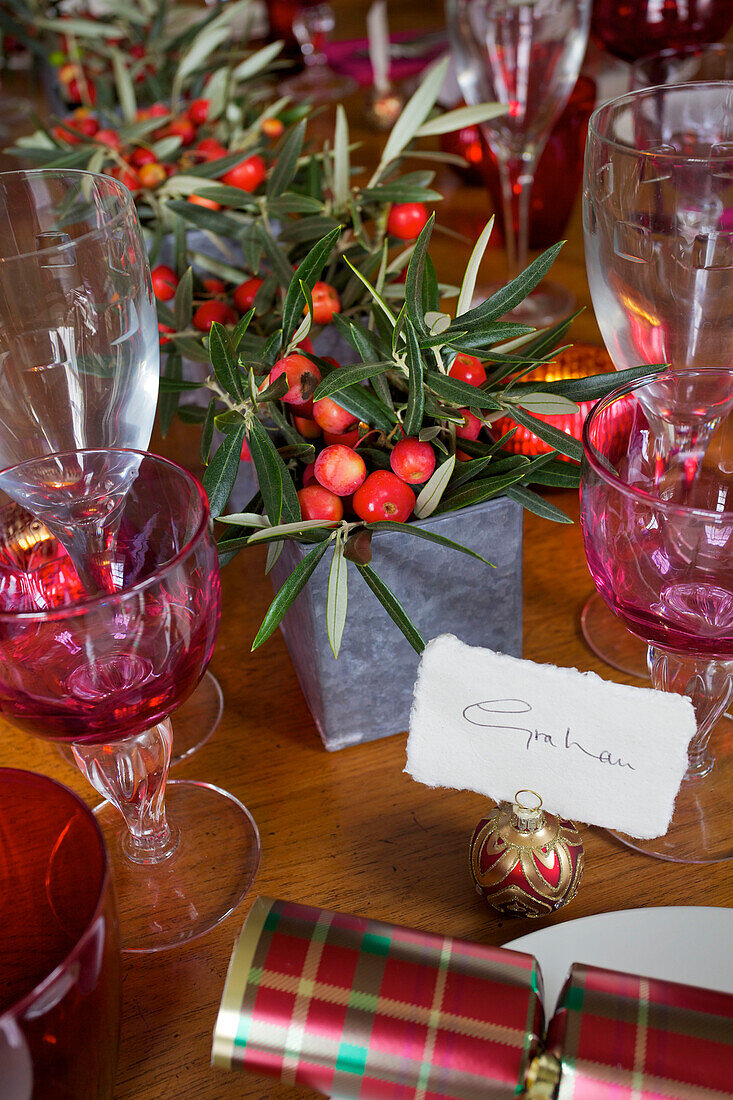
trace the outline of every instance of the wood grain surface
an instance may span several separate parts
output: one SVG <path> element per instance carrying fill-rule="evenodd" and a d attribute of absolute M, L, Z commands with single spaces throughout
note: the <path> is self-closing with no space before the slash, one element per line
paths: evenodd
<path fill-rule="evenodd" d="M 223 572 L 223 616 L 212 670 L 220 681 L 226 702 L 221 724 L 207 745 L 173 771 L 173 777 L 205 780 L 225 788 L 248 804 L 262 834 L 262 862 L 252 893 L 230 918 L 200 940 L 157 956 L 124 957 L 122 1040 L 115 1095 L 118 1100 L 229 1100 L 285 1100 L 312 1095 L 259 1077 L 213 1070 L 209 1065 L 211 1038 L 231 949 L 255 895 L 266 894 L 497 945 L 549 924 L 616 909 L 665 905 L 733 905 L 733 864 L 685 867 L 636 855 L 603 832 L 583 826 L 587 865 L 579 893 L 570 907 L 542 921 L 500 919 L 475 895 L 468 871 L 468 843 L 474 825 L 486 808 L 485 800 L 475 794 L 424 789 L 403 773 L 405 737 L 401 735 L 331 753 L 324 751 L 279 634 L 253 655 L 249 648 L 271 597 L 261 548 L 241 553 Z M 536 661 L 595 670 L 607 679 L 624 679 L 591 655 L 580 634 L 579 615 L 591 588 L 578 526 L 555 525 L 528 515 L 525 521 L 524 568 L 524 656 Z M 453 173 L 443 169 L 437 183 L 447 196 L 439 212 L 441 221 L 466 235 L 465 244 L 436 233 L 431 251 L 442 280 L 459 280 L 473 241 L 490 211 L 482 189 L 464 187 Z M 1 726 L 0 764 L 25 767 L 57 777 L 95 804 L 93 793 L 53 747 Z M 580 304 L 589 305 L 577 204 L 565 247 L 552 275 L 572 288 Z M 195 431 L 178 425 L 164 442 L 156 437 L 150 447 L 184 461 L 198 451 Z M 375 147 L 375 136 L 360 129 L 361 103 L 358 95 L 348 104 L 355 133 L 366 142 L 364 164 Z M 590 307 L 570 334 L 577 341 L 601 342 Z M 502 275 L 502 252 L 491 249 L 480 277 L 487 282 Z M 550 498 L 577 520 L 577 494 L 555 491 Z M 368 709 L 371 700 L 353 698 L 353 708 Z"/>

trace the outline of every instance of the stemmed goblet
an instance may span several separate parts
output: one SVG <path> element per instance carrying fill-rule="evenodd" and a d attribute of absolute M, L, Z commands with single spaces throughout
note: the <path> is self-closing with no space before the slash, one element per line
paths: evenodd
<path fill-rule="evenodd" d="M 23 487 L 3 471 L 36 456 L 79 448 L 110 447 L 148 448 L 158 395 L 159 357 L 157 318 L 146 250 L 132 194 L 112 177 L 60 168 L 0 173 L 0 486 L 21 504 L 26 503 Z M 72 552 L 77 570 L 90 592 L 105 582 L 96 569 L 95 548 L 87 543 L 91 526 L 82 524 L 73 532 L 73 544 L 58 527 L 55 502 L 50 491 L 39 517 Z M 208 700 L 205 711 L 192 699 L 193 721 L 177 735 L 176 756 L 185 756 L 215 729 L 221 713 L 221 691 L 213 677 L 207 677 L 196 696 Z M 113 520 L 111 515 L 104 538 L 110 536 Z M 105 545 L 96 549 L 104 557 Z"/>
<path fill-rule="evenodd" d="M 681 47 L 714 40 L 725 35 L 733 23 L 733 8 L 728 0 L 663 0 L 624 0 L 623 4 L 615 0 L 594 0 L 591 30 L 591 35 L 598 46 L 624 61 L 633 62 L 642 56 L 658 50 Z"/>
<path fill-rule="evenodd" d="M 113 859 L 123 950 L 157 952 L 204 933 L 231 912 L 251 885 L 259 859 L 259 834 L 246 808 L 235 797 L 207 784 L 179 781 L 166 784 L 171 748 L 170 713 L 194 690 L 213 653 L 220 613 L 218 558 L 204 489 L 194 477 L 164 458 L 129 450 L 81 450 L 32 459 L 6 473 L 24 484 L 32 506 L 40 505 L 45 494 L 58 501 L 60 483 L 69 485 L 64 504 L 72 512 L 75 500 L 88 508 L 89 492 L 74 493 L 74 479 L 96 485 L 94 500 L 102 529 L 106 515 L 104 488 L 116 515 L 116 536 L 107 549 L 107 589 L 90 595 L 81 583 L 61 574 L 63 555 L 52 556 L 28 575 L 14 555 L 0 555 L 0 712 L 31 734 L 71 747 L 77 765 L 106 802 L 96 811 Z"/>
<path fill-rule="evenodd" d="M 718 81 L 645 88 L 613 100 L 597 109 L 590 120 L 584 172 L 583 218 L 587 272 L 595 313 L 606 346 L 618 370 L 645 364 L 667 363 L 673 371 L 689 367 L 714 368 L 730 363 L 733 355 L 733 129 L 733 82 Z M 583 632 L 591 650 L 611 665 L 641 677 L 647 670 L 643 651 L 610 614 L 596 595 L 587 602 L 582 615 Z"/>
<path fill-rule="evenodd" d="M 663 859 L 692 863 L 716 862 L 733 857 L 730 817 L 733 810 L 733 749 L 721 718 L 733 694 L 733 588 L 731 566 L 733 544 L 733 368 L 686 369 L 646 378 L 619 388 L 595 406 L 585 422 L 581 493 L 581 522 L 587 563 L 598 591 L 613 613 L 648 647 L 648 661 L 654 687 L 691 697 L 699 728 L 689 748 L 689 767 L 677 799 L 670 829 L 665 836 L 647 841 L 620 837 L 629 847 Z"/>
<path fill-rule="evenodd" d="M 506 106 L 506 113 L 482 125 L 482 131 L 498 162 L 502 193 L 503 216 L 510 275 L 516 275 L 526 264 L 528 252 L 530 197 L 537 162 L 553 126 L 565 106 L 576 83 L 585 52 L 589 28 L 591 0 L 531 0 L 509 4 L 502 0 L 446 0 L 446 20 L 456 63 L 457 77 L 464 99 L 470 105 L 493 100 Z M 574 300 L 567 289 L 545 281 L 511 315 L 517 319 L 538 327 L 569 313 Z"/>

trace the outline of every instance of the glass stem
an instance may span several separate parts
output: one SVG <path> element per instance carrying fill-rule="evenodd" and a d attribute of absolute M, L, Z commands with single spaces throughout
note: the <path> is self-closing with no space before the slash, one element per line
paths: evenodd
<path fill-rule="evenodd" d="M 166 720 L 132 737 L 108 744 L 73 744 L 72 749 L 77 765 L 94 788 L 121 813 L 127 826 L 127 833 L 122 842 L 125 853 L 132 862 L 148 864 L 159 863 L 169 858 L 177 848 L 179 841 L 178 830 L 169 826 L 165 815 L 164 795 L 171 754 L 172 734 L 170 721 Z"/>
<path fill-rule="evenodd" d="M 721 661 L 684 654 L 657 646 L 648 646 L 648 664 L 651 677 L 655 688 L 684 695 L 692 701 L 697 721 L 697 731 L 688 748 L 689 762 L 685 780 L 699 780 L 709 774 L 715 764 L 715 756 L 710 750 L 711 733 L 717 722 L 727 709 L 733 693 L 733 661 Z"/>
<path fill-rule="evenodd" d="M 526 266 L 529 247 L 529 229 L 530 199 L 537 159 L 537 152 L 526 150 L 519 155 L 497 156 L 502 196 L 502 209 L 505 231 L 505 238 L 510 277 L 514 277 Z"/>

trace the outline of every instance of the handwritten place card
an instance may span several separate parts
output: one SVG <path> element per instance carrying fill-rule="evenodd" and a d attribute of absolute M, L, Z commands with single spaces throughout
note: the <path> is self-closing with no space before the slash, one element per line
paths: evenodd
<path fill-rule="evenodd" d="M 548 811 L 645 839 L 666 833 L 687 764 L 687 748 L 697 726 L 691 700 L 679 695 L 604 681 L 594 673 L 537 664 L 465 644 L 452 635 L 442 635 L 430 642 L 423 653 L 414 693 L 405 771 L 422 784 L 472 790 L 498 800 L 511 801 L 517 791 L 527 787 L 539 793 Z"/>

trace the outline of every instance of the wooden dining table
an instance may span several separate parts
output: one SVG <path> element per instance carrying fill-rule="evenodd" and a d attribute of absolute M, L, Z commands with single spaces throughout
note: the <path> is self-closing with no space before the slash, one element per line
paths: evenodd
<path fill-rule="evenodd" d="M 272 596 L 261 547 L 243 551 L 222 570 L 223 607 L 219 636 L 211 667 L 223 688 L 224 706 L 221 722 L 206 744 L 171 771 L 172 778 L 200 779 L 226 789 L 247 805 L 258 825 L 263 851 L 258 875 L 246 899 L 219 926 L 197 940 L 160 954 L 122 956 L 122 1023 L 115 1100 L 284 1100 L 315 1095 L 259 1076 L 210 1068 L 212 1034 L 232 948 L 254 899 L 260 894 L 328 908 L 498 946 L 536 929 L 590 915 L 649 906 L 733 906 L 733 861 L 710 865 L 681 865 L 638 855 L 599 828 L 581 825 L 587 863 L 578 894 L 569 906 L 541 920 L 501 917 L 476 895 L 468 868 L 468 845 L 474 826 L 487 809 L 487 800 L 476 793 L 424 787 L 405 774 L 405 732 L 329 753 L 323 748 L 280 633 L 252 654 L 251 644 Z M 580 614 L 591 589 L 578 523 L 578 493 L 564 490 L 547 494 L 574 522 L 563 526 L 526 513 L 524 531 L 524 657 L 532 661 L 595 671 L 605 679 L 638 684 L 593 656 L 581 633 Z M 441 165 L 435 183 L 444 196 L 437 215 L 453 235 L 434 234 L 431 252 L 441 281 L 459 282 L 474 240 L 491 212 L 486 190 Z M 31 737 L 0 723 L 0 764 L 27 768 L 62 780 L 93 805 L 99 799 L 53 745 Z M 571 330 L 571 340 L 601 344 L 587 288 L 578 199 L 567 232 L 567 241 L 553 270 L 553 278 L 570 288 L 584 311 Z M 150 447 L 196 469 L 197 430 L 177 422 L 165 440 L 156 433 Z M 364 123 L 362 95 L 348 101 L 353 136 L 363 141 L 363 164 L 369 165 L 382 139 Z M 503 252 L 490 246 L 480 273 L 479 286 L 505 275 Z M 368 714 L 370 698 L 353 697 L 353 708 Z M 389 692 L 390 668 L 384 667 L 384 692 Z"/>

